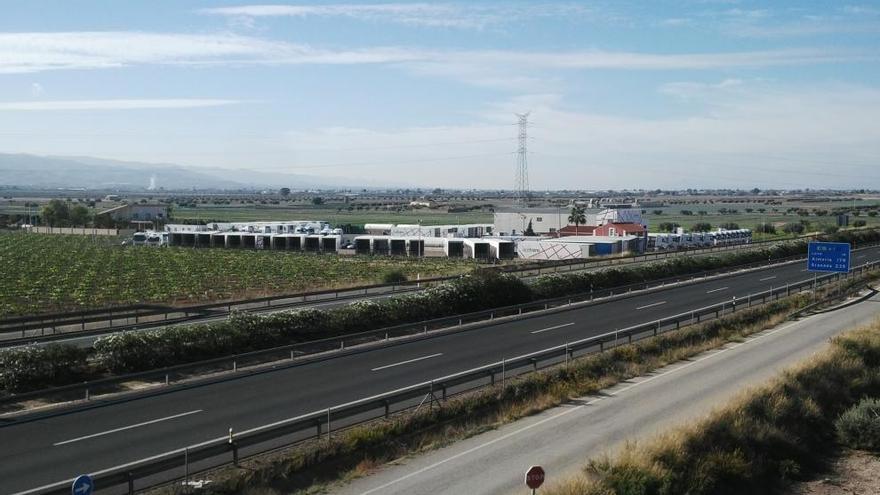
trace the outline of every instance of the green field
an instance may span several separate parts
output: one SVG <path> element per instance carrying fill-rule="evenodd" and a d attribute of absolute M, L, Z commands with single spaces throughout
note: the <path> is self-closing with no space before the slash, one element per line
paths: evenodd
<path fill-rule="evenodd" d="M 871 217 L 867 211 L 880 211 L 880 203 L 873 200 L 862 200 L 854 202 L 784 202 L 780 205 L 769 205 L 754 202 L 738 203 L 727 203 L 716 200 L 714 204 L 677 204 L 660 207 L 643 207 L 651 232 L 658 232 L 659 225 L 666 222 L 675 224 L 689 230 L 697 223 L 709 223 L 714 228 L 726 223 L 736 223 L 741 228 L 753 229 L 761 223 L 769 223 L 775 225 L 778 231 L 777 235 L 759 234 L 754 235 L 756 240 L 785 237 L 781 227 L 788 223 L 797 223 L 803 220 L 808 222 L 807 231 L 822 231 L 825 227 L 837 225 L 837 217 L 830 214 L 834 208 L 850 208 L 854 205 L 868 210 L 863 212 L 858 216 L 850 216 L 850 226 L 857 220 L 863 220 L 869 228 L 880 226 L 880 215 Z M 794 212 L 787 212 L 791 208 L 802 208 L 810 211 L 810 215 L 802 216 Z M 828 211 L 827 215 L 817 216 L 812 209 Z M 692 211 L 692 215 L 681 214 L 682 209 Z M 723 209 L 727 209 L 728 213 L 722 213 Z M 661 214 L 656 214 L 655 210 L 660 210 Z M 729 210 L 737 210 L 731 214 Z M 701 216 L 699 212 L 706 212 Z"/>
<path fill-rule="evenodd" d="M 383 275 L 392 270 L 400 270 L 412 278 L 454 274 L 470 270 L 472 262 L 442 258 L 409 259 L 405 258 L 322 255 L 248 250 L 124 247 L 115 239 L 94 239 L 90 237 L 14 233 L 0 236 L 0 316 L 38 313 L 147 302 L 181 304 L 304 291 L 314 289 L 341 287 L 381 281 Z"/>
<path fill-rule="evenodd" d="M 368 209 L 348 211 L 330 207 L 321 208 L 273 206 L 241 206 L 237 205 L 227 206 L 199 206 L 195 208 L 176 207 L 173 212 L 174 221 L 187 220 L 222 221 L 325 220 L 334 225 L 362 225 L 368 223 L 402 223 L 415 224 L 420 222 L 424 225 L 481 223 L 491 223 L 493 219 L 492 213 L 488 212 L 472 211 L 460 213 L 448 213 L 444 210 L 436 209 L 405 210 L 400 212 Z"/>

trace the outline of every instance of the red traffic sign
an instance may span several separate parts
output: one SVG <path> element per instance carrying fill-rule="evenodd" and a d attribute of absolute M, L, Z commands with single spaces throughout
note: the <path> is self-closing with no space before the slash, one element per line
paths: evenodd
<path fill-rule="evenodd" d="M 543 484 L 545 477 L 545 472 L 541 466 L 532 466 L 526 471 L 525 476 L 525 484 L 530 488 L 534 490 L 541 486 Z"/>

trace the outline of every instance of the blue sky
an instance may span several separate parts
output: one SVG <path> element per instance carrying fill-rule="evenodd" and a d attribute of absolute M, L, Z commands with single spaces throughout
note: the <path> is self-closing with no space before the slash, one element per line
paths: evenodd
<path fill-rule="evenodd" d="M 73 155 L 351 178 L 440 187 L 511 188 L 514 180 L 515 112 L 531 111 L 529 164 L 532 189 L 574 188 L 803 187 L 880 187 L 880 2 L 770 2 L 692 0 L 638 2 L 276 3 L 165 1 L 108 1 L 0 1 L 0 152 Z"/>

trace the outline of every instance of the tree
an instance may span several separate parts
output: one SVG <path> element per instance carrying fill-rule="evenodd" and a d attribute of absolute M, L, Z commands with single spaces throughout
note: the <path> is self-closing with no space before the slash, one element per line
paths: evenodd
<path fill-rule="evenodd" d="M 530 219 L 524 233 L 525 236 L 534 236 L 536 235 L 533 229 L 532 222 L 532 220 Z"/>
<path fill-rule="evenodd" d="M 65 226 L 69 221 L 70 215 L 70 211 L 67 203 L 58 199 L 53 199 L 42 209 L 42 216 L 45 222 L 51 227 L 58 226 Z"/>
<path fill-rule="evenodd" d="M 658 216 L 663 214 L 663 211 L 658 209 L 656 209 L 652 211 L 653 214 Z"/>
<path fill-rule="evenodd" d="M 658 226 L 658 230 L 662 232 L 672 232 L 676 225 L 670 222 L 661 222 Z"/>
<path fill-rule="evenodd" d="M 313 205 L 320 205 L 324 204 L 324 199 L 321 197 L 313 197 L 311 201 Z"/>
<path fill-rule="evenodd" d="M 755 226 L 755 232 L 769 234 L 776 234 L 776 229 L 774 225 L 770 223 L 763 222 Z"/>
<path fill-rule="evenodd" d="M 790 234 L 802 234 L 806 228 L 804 224 L 799 222 L 795 223 L 788 223 L 783 226 L 783 231 Z"/>
<path fill-rule="evenodd" d="M 733 222 L 726 222 L 728 223 L 723 223 L 719 225 L 719 227 L 725 230 L 736 230 L 740 228 L 739 225 Z"/>
<path fill-rule="evenodd" d="M 826 234 L 833 234 L 837 232 L 838 232 L 839 228 L 838 226 L 832 226 L 826 226 L 823 231 Z"/>
<path fill-rule="evenodd" d="M 90 211 L 85 206 L 81 205 L 77 205 L 70 209 L 69 216 L 69 221 L 72 226 L 81 226 L 85 227 L 89 221 L 91 216 Z"/>
<path fill-rule="evenodd" d="M 287 197 L 289 196 L 291 192 L 290 188 L 286 187 L 282 187 L 279 191 L 279 194 L 286 198 Z"/>
<path fill-rule="evenodd" d="M 853 222 L 853 226 L 857 228 L 866 226 L 866 223 L 868 223 L 864 220 L 856 220 Z"/>
<path fill-rule="evenodd" d="M 691 216 L 693 215 L 693 211 L 689 210 L 681 210 L 680 213 L 685 216 Z"/>
<path fill-rule="evenodd" d="M 871 217 L 876 217 L 878 216 L 878 212 L 876 211 L 870 211 L 869 213 L 868 211 L 868 216 Z"/>
<path fill-rule="evenodd" d="M 575 206 L 572 209 L 568 218 L 568 222 L 575 224 L 576 228 L 576 235 L 580 234 L 579 233 L 579 225 L 586 223 L 585 209 L 583 207 Z"/>
<path fill-rule="evenodd" d="M 693 225 L 692 231 L 697 232 L 707 232 L 711 231 L 712 227 L 710 223 L 704 222 L 700 222 Z"/>

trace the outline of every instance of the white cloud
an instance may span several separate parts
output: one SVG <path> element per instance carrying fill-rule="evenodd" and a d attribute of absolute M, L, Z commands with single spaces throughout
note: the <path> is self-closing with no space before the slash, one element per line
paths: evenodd
<path fill-rule="evenodd" d="M 380 3 L 376 4 L 313 4 L 291 5 L 247 5 L 200 9 L 203 14 L 225 16 L 240 24 L 245 19 L 272 17 L 293 17 L 297 18 L 320 17 L 341 17 L 371 22 L 386 22 L 417 26 L 471 29 L 483 29 L 487 27 L 543 17 L 598 17 L 596 12 L 584 6 L 570 3 L 523 4 L 519 5 L 509 4 L 484 5 L 461 3 Z M 602 15 L 603 19 L 610 20 L 616 17 L 609 15 Z"/>
<path fill-rule="evenodd" d="M 291 172 L 331 163 L 333 172 L 340 173 L 349 165 L 372 164 L 375 177 L 425 185 L 498 188 L 513 187 L 515 133 L 513 113 L 529 109 L 538 125 L 530 130 L 530 178 L 535 189 L 574 187 L 580 188 L 729 187 L 880 187 L 880 174 L 866 157 L 880 157 L 880 128 L 872 124 L 879 116 L 880 88 L 835 84 L 810 87 L 726 80 L 715 84 L 691 83 L 709 90 L 704 107 L 684 117 L 652 118 L 622 117 L 589 112 L 565 111 L 566 103 L 559 94 L 537 94 L 509 99 L 484 109 L 471 125 L 405 129 L 390 131 L 338 128 L 290 132 L 288 145 L 298 159 L 287 163 Z M 442 167 L 413 167 L 424 159 L 458 157 L 444 162 Z M 471 153 L 485 156 L 470 158 Z"/>
<path fill-rule="evenodd" d="M 716 94 L 720 91 L 730 91 L 740 88 L 744 83 L 743 79 L 729 78 L 713 84 L 709 83 L 695 82 L 674 82 L 663 84 L 659 89 L 660 93 L 671 95 L 684 100 L 688 100 L 696 98 L 700 98 Z"/>
<path fill-rule="evenodd" d="M 841 61 L 866 59 L 870 56 L 851 51 L 812 49 L 772 50 L 741 52 L 674 54 L 658 54 L 593 50 L 561 52 L 491 51 L 448 51 L 403 47 L 374 47 L 354 49 L 330 49 L 230 34 L 200 35 L 129 32 L 60 32 L 56 33 L 0 33 L 0 73 L 21 73 L 67 69 L 101 69 L 150 64 L 201 66 L 219 65 L 280 64 L 400 64 L 425 73 L 461 74 L 465 80 L 486 80 L 506 76 L 513 69 L 524 71 L 539 69 L 558 70 L 597 69 L 645 70 L 702 69 L 829 63 Z"/>
<path fill-rule="evenodd" d="M 239 103 L 237 100 L 211 99 L 107 99 L 105 100 L 66 100 L 42 101 L 0 102 L 0 111 L 36 111 L 81 110 L 124 110 L 147 109 L 171 109 L 212 107 L 229 105 Z"/>

